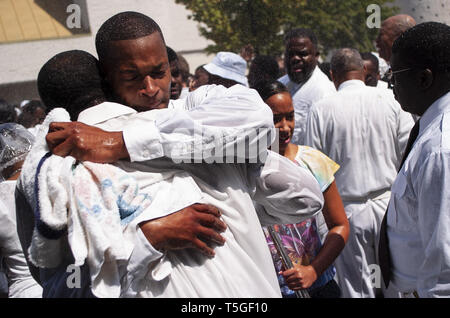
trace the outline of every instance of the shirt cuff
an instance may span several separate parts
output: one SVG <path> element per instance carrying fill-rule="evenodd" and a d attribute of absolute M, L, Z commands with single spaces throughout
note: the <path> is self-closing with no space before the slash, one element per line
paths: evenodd
<path fill-rule="evenodd" d="M 165 255 L 153 247 L 147 239 L 138 225 L 136 225 L 136 242 L 127 267 L 127 273 L 133 276 L 133 280 L 139 280 L 145 277 L 149 270 L 149 265 L 153 262 L 163 257 Z"/>
<path fill-rule="evenodd" d="M 144 125 L 129 125 L 124 128 L 123 133 L 124 141 L 130 157 L 130 162 L 140 162 L 162 157 L 164 156 L 164 154 L 159 131 L 154 122 L 150 122 Z"/>

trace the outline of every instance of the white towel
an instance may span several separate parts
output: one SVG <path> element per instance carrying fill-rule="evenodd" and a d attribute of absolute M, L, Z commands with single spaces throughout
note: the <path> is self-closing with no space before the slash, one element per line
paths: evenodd
<path fill-rule="evenodd" d="M 71 157 L 64 158 L 53 155 L 47 158 L 42 164 L 37 178 L 38 182 L 38 207 L 42 224 L 49 232 L 54 234 L 68 228 L 68 242 L 77 266 L 87 263 L 90 270 L 93 294 L 99 297 L 118 297 L 120 293 L 120 283 L 119 268 L 120 262 L 126 262 L 131 254 L 134 244 L 123 234 L 123 227 L 144 210 L 151 202 L 151 196 L 139 192 L 139 186 L 135 179 L 122 170 L 112 165 L 86 162 L 76 164 L 75 159 Z M 67 251 L 67 247 L 60 249 L 64 245 L 65 235 L 57 240 L 49 238 L 48 233 L 43 235 L 42 231 L 35 229 L 30 250 L 31 261 L 38 267 L 56 267 L 63 262 Z M 58 109 L 51 112 L 44 123 L 42 129 L 39 133 L 47 133 L 50 122 L 57 121 L 69 121 L 69 115 L 63 110 Z M 44 138 L 38 136 L 38 143 L 34 152 L 34 162 L 49 151 Z M 33 165 L 37 170 L 38 164 L 34 163 Z"/>

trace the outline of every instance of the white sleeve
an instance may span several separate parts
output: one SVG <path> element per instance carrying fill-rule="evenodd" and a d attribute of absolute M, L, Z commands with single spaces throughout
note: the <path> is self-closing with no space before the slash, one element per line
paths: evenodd
<path fill-rule="evenodd" d="M 42 289 L 31 275 L 23 252 L 19 240 L 17 233 L 15 217 L 13 213 L 8 213 L 8 208 L 0 200 L 0 247 L 1 255 L 4 259 L 6 272 L 9 284 L 9 298 L 42 298 Z"/>
<path fill-rule="evenodd" d="M 450 297 L 450 233 L 447 228 L 450 223 L 450 199 L 448 193 L 450 186 L 450 152 L 445 153 L 433 153 L 424 160 L 416 180 L 415 188 L 417 189 L 418 215 L 418 224 L 420 236 L 424 253 L 422 264 L 418 270 L 417 291 L 420 297 Z"/>
<path fill-rule="evenodd" d="M 318 112 L 318 108 L 313 105 L 309 113 L 307 121 L 305 136 L 305 145 L 306 145 L 323 152 L 323 146 L 321 138 L 325 137 L 324 136 L 321 130 Z"/>
<path fill-rule="evenodd" d="M 310 171 L 297 165 L 290 160 L 276 153 L 269 151 L 265 164 L 261 169 L 254 171 L 254 175 L 249 178 L 255 180 L 255 192 L 253 197 L 254 201 L 265 209 L 258 209 L 258 215 L 262 225 L 279 224 L 290 224 L 297 223 L 314 216 L 322 209 L 324 203 L 324 199 L 318 183 Z"/>
<path fill-rule="evenodd" d="M 188 96 L 179 107 L 146 112 L 138 115 L 139 119 L 125 126 L 123 136 L 131 161 L 144 161 L 165 156 L 176 160 L 200 158 L 206 161 L 228 156 L 237 144 L 238 152 L 233 153 L 233 157 L 244 158 L 254 158 L 272 144 L 275 138 L 273 119 L 272 111 L 262 100 L 256 91 L 240 85 L 236 85 L 228 89 L 222 86 L 211 85 L 199 88 Z M 244 151 L 240 152 L 239 147 L 244 145 Z"/>

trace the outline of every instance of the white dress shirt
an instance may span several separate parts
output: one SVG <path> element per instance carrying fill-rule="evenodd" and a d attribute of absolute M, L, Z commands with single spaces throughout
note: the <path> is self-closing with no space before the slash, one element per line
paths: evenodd
<path fill-rule="evenodd" d="M 304 145 L 304 141 L 307 121 L 308 114 L 313 103 L 317 102 L 323 98 L 336 92 L 334 85 L 325 74 L 321 71 L 319 67 L 316 67 L 308 81 L 302 84 L 298 84 L 290 80 L 288 75 L 283 76 L 278 80 L 287 87 L 292 97 L 295 111 L 295 130 L 291 142 L 298 145 Z"/>
<path fill-rule="evenodd" d="M 9 283 L 9 298 L 42 298 L 42 289 L 32 277 L 28 268 L 27 263 L 18 238 L 16 226 L 16 215 L 14 197 L 14 193 L 16 185 L 16 181 L 5 181 L 0 183 L 0 256 L 4 258 L 5 265 L 5 271 L 7 275 Z"/>
<path fill-rule="evenodd" d="M 448 93 L 430 106 L 420 120 L 419 134 L 392 188 L 392 196 L 388 211 L 387 228 L 392 264 L 392 282 L 396 288 L 405 293 L 417 291 L 420 297 L 450 297 L 450 198 L 449 194 L 450 178 L 447 174 L 450 170 L 450 93 Z"/>
<path fill-rule="evenodd" d="M 258 218 L 265 223 L 293 223 L 316 214 L 323 205 L 323 197 L 312 175 L 304 169 L 297 172 L 295 164 L 271 151 L 263 168 L 258 164 L 178 164 L 167 158 L 159 158 L 145 163 L 131 162 L 120 162 L 116 165 L 131 173 L 140 182 L 144 177 L 145 172 L 156 172 L 174 170 L 184 170 L 194 177 L 203 197 L 199 202 L 213 204 L 221 210 L 228 228 L 224 235 L 227 240 L 225 246 L 216 248 L 216 256 L 210 260 L 191 250 L 173 251 L 162 254 L 154 249 L 138 229 L 135 248 L 127 265 L 123 281 L 123 296 L 208 297 L 279 297 L 280 293 L 270 256 Z M 254 136 L 250 128 L 273 127 L 272 114 L 254 90 L 237 86 L 228 90 L 216 85 L 197 90 L 187 98 L 182 106 L 173 105 L 173 109 L 158 110 L 139 114 L 125 106 L 112 103 L 104 103 L 82 112 L 78 120 L 108 130 L 117 130 L 123 126 L 131 127 L 125 138 L 130 156 L 141 158 L 142 150 L 128 145 L 150 144 L 159 151 L 156 155 L 149 152 L 144 154 L 155 157 L 169 155 L 177 157 L 195 149 L 198 144 L 210 148 L 216 144 L 212 142 L 210 136 L 234 137 L 223 139 L 232 143 L 235 137 L 247 136 L 251 145 L 268 136 L 264 133 Z M 171 211 L 161 210 L 145 211 L 135 220 L 134 224 L 166 215 Z M 265 213 L 257 215 L 252 202 L 252 198 L 265 207 Z M 188 129 L 177 131 L 178 139 L 169 136 L 171 131 L 181 123 Z M 176 200 L 175 192 L 189 193 L 189 189 L 180 189 L 169 194 Z M 230 107 L 241 113 L 230 112 Z M 198 134 L 195 140 L 191 133 Z M 219 277 L 224 282 L 218 284 Z"/>
<path fill-rule="evenodd" d="M 123 135 L 131 160 L 140 162 L 157 158 L 168 157 L 175 159 L 189 158 L 194 153 L 197 157 L 202 156 L 204 160 L 218 159 L 219 154 L 224 152 L 229 153 L 236 145 L 247 139 L 249 149 L 264 151 L 275 139 L 273 116 L 269 107 L 265 105 L 255 90 L 249 89 L 241 85 L 236 85 L 227 89 L 223 86 L 205 85 L 192 92 L 184 99 L 172 100 L 169 105 L 169 110 L 156 110 L 159 114 L 155 117 L 155 111 L 139 113 L 139 116 L 135 116 L 133 121 L 126 124 L 123 130 Z M 254 158 L 257 153 L 242 153 L 238 151 L 233 157 L 237 157 L 242 162 L 247 158 Z M 258 144 L 264 129 L 267 129 L 268 141 L 265 145 Z M 105 115 L 100 112 L 96 115 L 100 118 Z M 90 110 L 90 117 L 94 120 L 93 114 Z"/>
<path fill-rule="evenodd" d="M 144 164 L 119 161 L 118 166 L 132 174 L 140 183 L 148 172 L 179 170 L 187 171 L 193 177 L 201 191 L 203 198 L 197 202 L 211 204 L 221 209 L 223 221 L 229 226 L 223 235 L 226 240 L 225 246 L 215 248 L 216 256 L 210 260 L 194 250 L 168 251 L 163 255 L 152 247 L 138 227 L 129 227 L 138 229 L 138 238 L 123 280 L 123 297 L 280 297 L 280 292 L 269 251 L 260 224 L 295 223 L 316 214 L 320 209 L 322 198 L 317 182 L 306 169 L 297 170 L 295 165 L 287 159 L 270 151 L 262 171 L 258 165 L 232 164 L 198 164 L 190 163 L 178 164 L 165 158 L 155 159 Z M 245 97 L 250 91 L 237 87 L 227 92 L 231 94 L 229 98 L 223 95 L 224 87 L 216 87 L 217 94 L 210 90 L 199 91 L 190 97 L 196 99 L 190 104 L 170 105 L 179 108 L 178 115 L 189 114 L 188 120 L 193 117 L 200 120 L 205 116 L 201 124 L 215 125 L 207 129 L 225 130 L 221 135 L 232 137 L 240 131 L 233 127 L 263 127 L 266 122 L 263 104 L 252 102 L 249 96 Z M 142 120 L 142 125 L 154 121 L 158 124 L 158 131 L 168 130 L 158 123 L 167 123 L 168 127 L 180 127 L 171 123 L 178 121 L 171 110 L 153 111 L 139 114 L 125 106 L 109 103 L 104 103 L 82 112 L 77 120 L 108 130 L 123 126 L 136 127 L 134 120 Z M 161 207 L 160 211 L 146 210 L 132 224 L 138 224 L 143 221 L 161 217 L 166 210 Z M 143 142 L 146 137 L 142 130 L 133 130 L 134 134 L 128 134 L 126 140 L 133 145 Z M 170 131 L 161 135 L 177 144 L 190 135 L 188 129 L 176 139 L 170 136 Z M 169 149 L 172 157 L 179 157 L 176 151 L 186 152 L 185 147 L 171 147 L 168 143 L 161 143 Z M 256 213 L 252 199 L 264 206 L 265 211 Z M 239 109 L 239 119 L 227 115 L 230 108 Z M 171 189 L 175 192 L 187 192 L 191 189 Z M 184 121 L 182 127 L 189 127 L 189 122 Z M 135 157 L 132 150 L 128 148 L 131 157 Z M 130 116 L 124 117 L 127 108 Z M 203 107 L 192 108 L 200 103 Z"/>
<path fill-rule="evenodd" d="M 337 93 L 314 104 L 310 113 L 306 138 L 306 144 L 321 151 L 342 167 L 335 175 L 340 194 L 344 202 L 361 201 L 366 201 L 366 198 L 373 198 L 389 190 L 397 174 L 397 170 L 408 139 L 409 133 L 414 123 L 410 114 L 403 111 L 389 90 L 365 86 L 364 82 L 357 80 L 350 80 L 341 84 Z M 351 209 L 346 210 L 348 217 L 352 213 Z"/>

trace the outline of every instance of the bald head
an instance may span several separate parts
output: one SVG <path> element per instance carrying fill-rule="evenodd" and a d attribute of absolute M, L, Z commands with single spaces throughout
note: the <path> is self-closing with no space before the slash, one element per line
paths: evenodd
<path fill-rule="evenodd" d="M 333 56 L 331 60 L 331 70 L 333 81 L 337 89 L 344 81 L 356 79 L 364 81 L 365 78 L 364 73 L 364 62 L 360 54 L 356 49 L 348 48 L 344 48 L 336 51 Z"/>
<path fill-rule="evenodd" d="M 413 17 L 405 14 L 401 14 L 387 18 L 384 22 L 383 20 L 380 31 L 376 41 L 378 50 L 380 57 L 384 59 L 389 63 L 392 53 L 392 48 L 393 44 L 398 37 L 406 31 L 415 26 L 416 22 Z"/>

